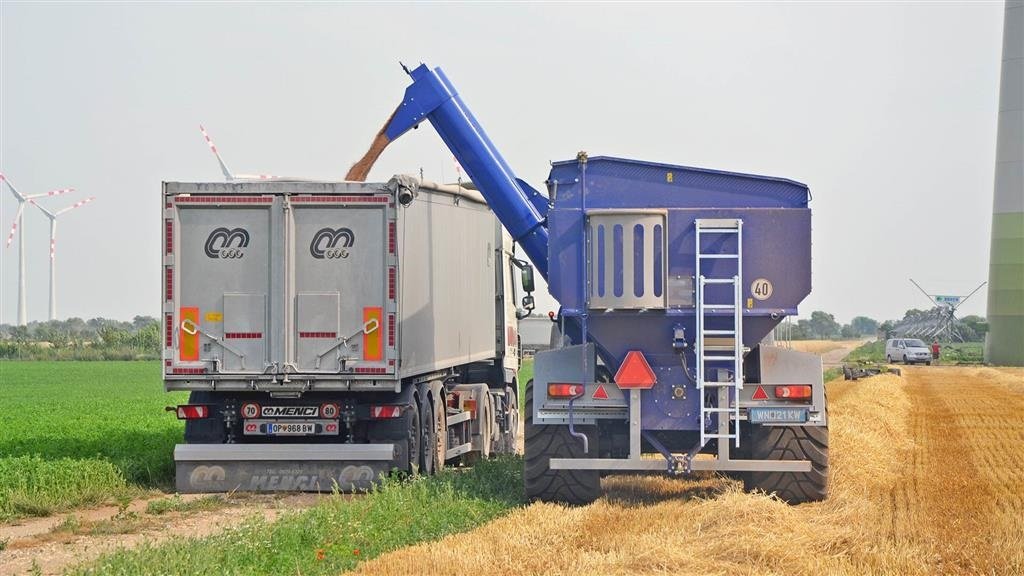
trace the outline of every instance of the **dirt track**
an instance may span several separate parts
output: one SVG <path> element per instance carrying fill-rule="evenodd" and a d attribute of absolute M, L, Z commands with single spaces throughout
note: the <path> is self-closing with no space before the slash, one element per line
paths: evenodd
<path fill-rule="evenodd" d="M 634 574 L 638 573 L 727 574 L 1024 574 L 1024 369 L 910 367 L 903 378 L 887 375 L 854 382 L 835 381 L 829 385 L 832 471 L 830 500 L 793 508 L 766 496 L 741 493 L 736 482 L 711 475 L 685 481 L 656 478 L 608 478 L 603 482 L 606 496 L 591 506 L 573 509 L 537 503 L 472 532 L 393 552 L 359 567 L 362 574 L 405 574 L 413 566 L 418 572 L 440 574 Z"/>

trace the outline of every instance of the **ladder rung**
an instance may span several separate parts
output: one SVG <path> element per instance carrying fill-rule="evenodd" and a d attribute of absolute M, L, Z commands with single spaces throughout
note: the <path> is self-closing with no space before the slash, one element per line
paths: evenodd
<path fill-rule="evenodd" d="M 718 352 L 731 352 L 736 350 L 735 346 L 731 345 L 705 345 L 704 348 L 705 351 Z"/>
<path fill-rule="evenodd" d="M 731 413 L 735 412 L 735 408 L 704 408 L 704 412 L 717 413 Z"/>
<path fill-rule="evenodd" d="M 735 335 L 735 331 L 731 330 L 704 330 L 704 335 Z"/>
<path fill-rule="evenodd" d="M 735 387 L 735 382 L 704 382 L 701 387 Z"/>
<path fill-rule="evenodd" d="M 702 309 L 713 310 L 737 310 L 738 308 L 737 306 L 729 304 L 706 304 L 701 306 Z"/>
<path fill-rule="evenodd" d="M 738 258 L 738 254 L 699 254 L 697 255 L 699 258 L 710 259 L 734 259 Z"/>
<path fill-rule="evenodd" d="M 733 278 L 705 278 L 703 281 L 704 284 L 735 284 L 737 279 Z"/>
<path fill-rule="evenodd" d="M 703 434 L 704 438 L 723 438 L 732 439 L 736 438 L 736 434 Z"/>
<path fill-rule="evenodd" d="M 718 233 L 722 234 L 729 233 L 737 233 L 739 229 L 735 228 L 698 228 L 698 233 Z"/>

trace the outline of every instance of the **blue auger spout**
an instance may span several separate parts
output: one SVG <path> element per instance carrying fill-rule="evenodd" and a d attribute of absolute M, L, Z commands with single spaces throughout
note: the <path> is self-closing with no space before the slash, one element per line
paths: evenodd
<path fill-rule="evenodd" d="M 410 73 L 414 81 L 406 90 L 403 100 L 386 129 L 386 135 L 389 140 L 394 140 L 427 119 L 459 161 L 497 216 L 524 250 L 540 274 L 546 279 L 548 274 L 548 232 L 546 227 L 547 199 L 515 175 L 462 100 L 440 67 L 430 70 L 424 63 Z"/>

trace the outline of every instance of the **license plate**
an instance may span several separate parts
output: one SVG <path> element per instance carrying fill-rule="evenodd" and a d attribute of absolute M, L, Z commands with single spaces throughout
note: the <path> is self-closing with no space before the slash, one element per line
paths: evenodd
<path fill-rule="evenodd" d="M 316 432 L 314 423 L 273 423 L 268 425 L 268 434 L 273 435 L 310 435 Z"/>
<path fill-rule="evenodd" d="M 804 408 L 776 407 L 759 407 L 748 409 L 748 420 L 752 423 L 805 423 L 808 418 L 808 410 Z"/>

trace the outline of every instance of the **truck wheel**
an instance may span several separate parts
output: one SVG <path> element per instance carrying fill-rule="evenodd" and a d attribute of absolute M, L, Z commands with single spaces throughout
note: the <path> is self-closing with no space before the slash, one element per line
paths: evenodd
<path fill-rule="evenodd" d="M 518 454 L 518 444 L 517 440 L 519 427 L 519 421 L 520 415 L 517 395 L 514 387 L 506 387 L 506 401 L 508 405 L 508 410 L 505 418 L 507 429 L 503 436 L 503 441 L 504 447 L 502 453 L 514 454 Z"/>
<path fill-rule="evenodd" d="M 224 444 L 227 439 L 227 430 L 222 415 L 222 408 L 217 395 L 207 391 L 192 391 L 189 397 L 189 404 L 204 404 L 210 406 L 211 417 L 198 420 L 185 420 L 184 440 L 186 444 Z"/>
<path fill-rule="evenodd" d="M 757 460 L 810 460 L 812 465 L 811 471 L 806 473 L 752 472 L 744 476 L 744 488 L 749 491 L 755 489 L 777 494 L 780 499 L 792 504 L 824 500 L 828 492 L 828 426 L 764 426 L 756 425 L 751 428 L 750 441 L 750 458 Z"/>
<path fill-rule="evenodd" d="M 433 475 L 439 472 L 444 467 L 447 438 L 444 415 L 444 405 L 438 406 L 432 401 L 425 388 L 421 394 L 419 416 L 421 432 L 420 437 L 420 472 L 427 475 Z"/>
<path fill-rule="evenodd" d="M 571 505 L 582 505 L 591 503 L 600 496 L 600 476 L 597 470 L 551 470 L 548 463 L 552 457 L 565 458 L 584 457 L 581 441 L 570 435 L 566 425 L 533 425 L 533 380 L 527 383 L 526 393 L 524 485 L 527 501 L 539 500 L 546 502 L 556 502 Z M 598 454 L 597 426 L 576 426 L 580 432 L 587 434 L 591 454 Z"/>

